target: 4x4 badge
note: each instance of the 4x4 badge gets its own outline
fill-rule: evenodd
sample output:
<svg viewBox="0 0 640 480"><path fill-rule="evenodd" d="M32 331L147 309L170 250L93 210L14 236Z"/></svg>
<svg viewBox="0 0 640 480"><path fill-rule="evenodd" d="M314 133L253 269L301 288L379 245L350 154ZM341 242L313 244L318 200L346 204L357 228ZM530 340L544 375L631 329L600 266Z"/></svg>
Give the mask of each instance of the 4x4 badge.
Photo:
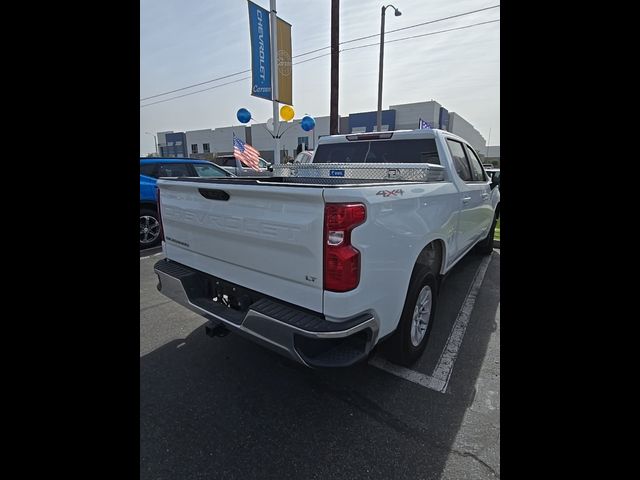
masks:
<svg viewBox="0 0 640 480"><path fill-rule="evenodd" d="M403 194L403 190L401 189L397 189L393 190L382 190L377 192L376 195L381 195L386 198L387 197L400 195L401 197Z"/></svg>

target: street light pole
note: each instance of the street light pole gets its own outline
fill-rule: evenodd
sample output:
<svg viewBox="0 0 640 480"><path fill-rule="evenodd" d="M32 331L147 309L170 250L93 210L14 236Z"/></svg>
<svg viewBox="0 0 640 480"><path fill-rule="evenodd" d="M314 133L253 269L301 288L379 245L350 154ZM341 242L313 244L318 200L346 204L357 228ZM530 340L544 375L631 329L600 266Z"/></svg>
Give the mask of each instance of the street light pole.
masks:
<svg viewBox="0 0 640 480"><path fill-rule="evenodd" d="M378 96L377 119L377 131L380 132L382 124L381 120L382 100L382 92L383 70L384 48L385 15L386 8L391 7L395 10L395 16L400 16L401 12L393 5L382 6L381 15L381 23L380 46L379 73Z"/></svg>
<svg viewBox="0 0 640 480"><path fill-rule="evenodd" d="M152 134L148 132L145 132L145 134L152 135L154 138L155 151L155 155L158 156L158 148L156 135Z"/></svg>
<svg viewBox="0 0 640 480"><path fill-rule="evenodd" d="M486 146L486 153L485 157L488 157L488 151L490 139L491 132L491 128L490 127L489 134Z"/></svg>

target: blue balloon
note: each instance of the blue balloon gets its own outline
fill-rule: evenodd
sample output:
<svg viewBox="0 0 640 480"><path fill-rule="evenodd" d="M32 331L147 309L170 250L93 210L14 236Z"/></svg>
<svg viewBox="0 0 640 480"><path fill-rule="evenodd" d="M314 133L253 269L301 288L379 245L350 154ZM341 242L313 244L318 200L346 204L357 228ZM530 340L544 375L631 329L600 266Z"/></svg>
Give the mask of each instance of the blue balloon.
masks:
<svg viewBox="0 0 640 480"><path fill-rule="evenodd" d="M237 115L238 120L242 123L248 123L251 119L251 115L249 111L245 108L242 108L238 110Z"/></svg>
<svg viewBox="0 0 640 480"><path fill-rule="evenodd" d="M304 116L301 121L301 128L305 131L309 131L314 129L315 125L315 121L313 117L309 116Z"/></svg>

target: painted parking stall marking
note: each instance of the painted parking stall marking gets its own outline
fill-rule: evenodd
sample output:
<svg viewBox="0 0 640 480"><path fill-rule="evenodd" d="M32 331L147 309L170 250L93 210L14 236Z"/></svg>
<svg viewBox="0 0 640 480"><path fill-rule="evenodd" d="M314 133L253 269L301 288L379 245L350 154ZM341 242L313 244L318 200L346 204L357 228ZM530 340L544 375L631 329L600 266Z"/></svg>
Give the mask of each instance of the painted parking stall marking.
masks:
<svg viewBox="0 0 640 480"><path fill-rule="evenodd" d="M141 260L148 258L154 257L160 255L164 254L162 253L164 252L160 252L158 253L146 256L140 257L140 261Z"/></svg>
<svg viewBox="0 0 640 480"><path fill-rule="evenodd" d="M399 377L430 389L438 391L442 391L445 386L443 382L430 376L401 366L394 364L379 356L374 356L369 362L370 365L385 371Z"/></svg>
<svg viewBox="0 0 640 480"><path fill-rule="evenodd" d="M432 375L434 379L438 380L443 383L442 393L445 392L458 354L477 296L492 256L487 256L482 261L477 271L471 286L460 311L435 369Z"/></svg>
<svg viewBox="0 0 640 480"><path fill-rule="evenodd" d="M432 374L428 375L394 364L378 356L371 359L368 363L373 366L396 376L441 393L446 393L447 388L460 347L479 291L492 256L488 256L483 259L476 272L473 280L444 347L437 364Z"/></svg>

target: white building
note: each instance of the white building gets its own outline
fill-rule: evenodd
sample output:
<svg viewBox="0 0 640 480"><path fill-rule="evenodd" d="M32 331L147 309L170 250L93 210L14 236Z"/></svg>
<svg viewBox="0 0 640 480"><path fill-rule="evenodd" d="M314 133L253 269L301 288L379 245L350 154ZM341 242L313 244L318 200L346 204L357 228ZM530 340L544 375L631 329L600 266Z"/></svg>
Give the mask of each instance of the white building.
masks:
<svg viewBox="0 0 640 480"><path fill-rule="evenodd" d="M494 161L498 161L497 162L498 167L500 164L500 146L488 146L486 149L485 161L489 163L494 163Z"/></svg>
<svg viewBox="0 0 640 480"><path fill-rule="evenodd" d="M320 136L329 135L330 116L321 117L315 118L316 124L315 129L307 133L300 127L301 119L295 119L289 122L281 122L280 125L281 139L280 137L281 158L294 158L296 150L300 144L305 145L305 149L314 149L318 139ZM266 123L251 124L251 145L260 151L262 157L269 161L273 161L273 153L275 141L271 132L267 130Z"/></svg>
<svg viewBox="0 0 640 480"><path fill-rule="evenodd" d="M214 132L212 146L216 147L211 151L214 151L223 154L231 154L233 151L233 134L241 140L252 144L250 140L247 137L247 130L251 130L242 124L237 126L225 127L215 129Z"/></svg>
<svg viewBox="0 0 640 480"><path fill-rule="evenodd" d="M439 128L440 124L440 110L442 106L439 103L432 100L433 101L398 105L391 105L388 109L396 111L395 126L395 130L412 130L418 128L419 119L429 123L434 128Z"/></svg>
<svg viewBox="0 0 640 480"><path fill-rule="evenodd" d="M214 143L214 130L210 129L201 129L203 130L187 131L186 134L186 142L187 150L189 155L207 153L212 153L211 147Z"/></svg>
<svg viewBox="0 0 640 480"><path fill-rule="evenodd" d="M486 149L486 141L482 135L467 121L462 116L452 111L449 116L449 131L467 140L476 151L484 156Z"/></svg>
<svg viewBox="0 0 640 480"><path fill-rule="evenodd" d="M450 112L435 100L430 101L396 105L391 105L389 109L382 112L384 120L392 130L417 129L420 119L430 124L432 128L442 128L466 139L482 155L486 155L486 140L470 123L457 113ZM248 126L243 125L191 131L186 132L186 149L190 155L221 154L229 154L233 152L233 134L259 150L262 157L269 161L273 161L274 140L273 133L267 130L265 122ZM302 119L295 119L290 122L280 122L280 136L281 160L294 158L299 145L304 145L304 149L314 149L320 136L329 135L330 116L315 118L316 126L312 132L304 132L300 125ZM376 111L356 113L339 118L340 132L344 134L359 131L374 131L376 122ZM164 133L174 134L172 132L159 132L158 141L164 141Z"/></svg>
<svg viewBox="0 0 640 480"><path fill-rule="evenodd" d="M397 105L391 105L389 110L396 110L395 127L396 130L407 129L414 129L418 128L419 118L428 123L434 128L441 128L451 132L467 140L479 153L484 154L486 149L486 141L482 135L466 120L460 114L453 112L448 112L442 105L435 101L431 101Z"/></svg>

